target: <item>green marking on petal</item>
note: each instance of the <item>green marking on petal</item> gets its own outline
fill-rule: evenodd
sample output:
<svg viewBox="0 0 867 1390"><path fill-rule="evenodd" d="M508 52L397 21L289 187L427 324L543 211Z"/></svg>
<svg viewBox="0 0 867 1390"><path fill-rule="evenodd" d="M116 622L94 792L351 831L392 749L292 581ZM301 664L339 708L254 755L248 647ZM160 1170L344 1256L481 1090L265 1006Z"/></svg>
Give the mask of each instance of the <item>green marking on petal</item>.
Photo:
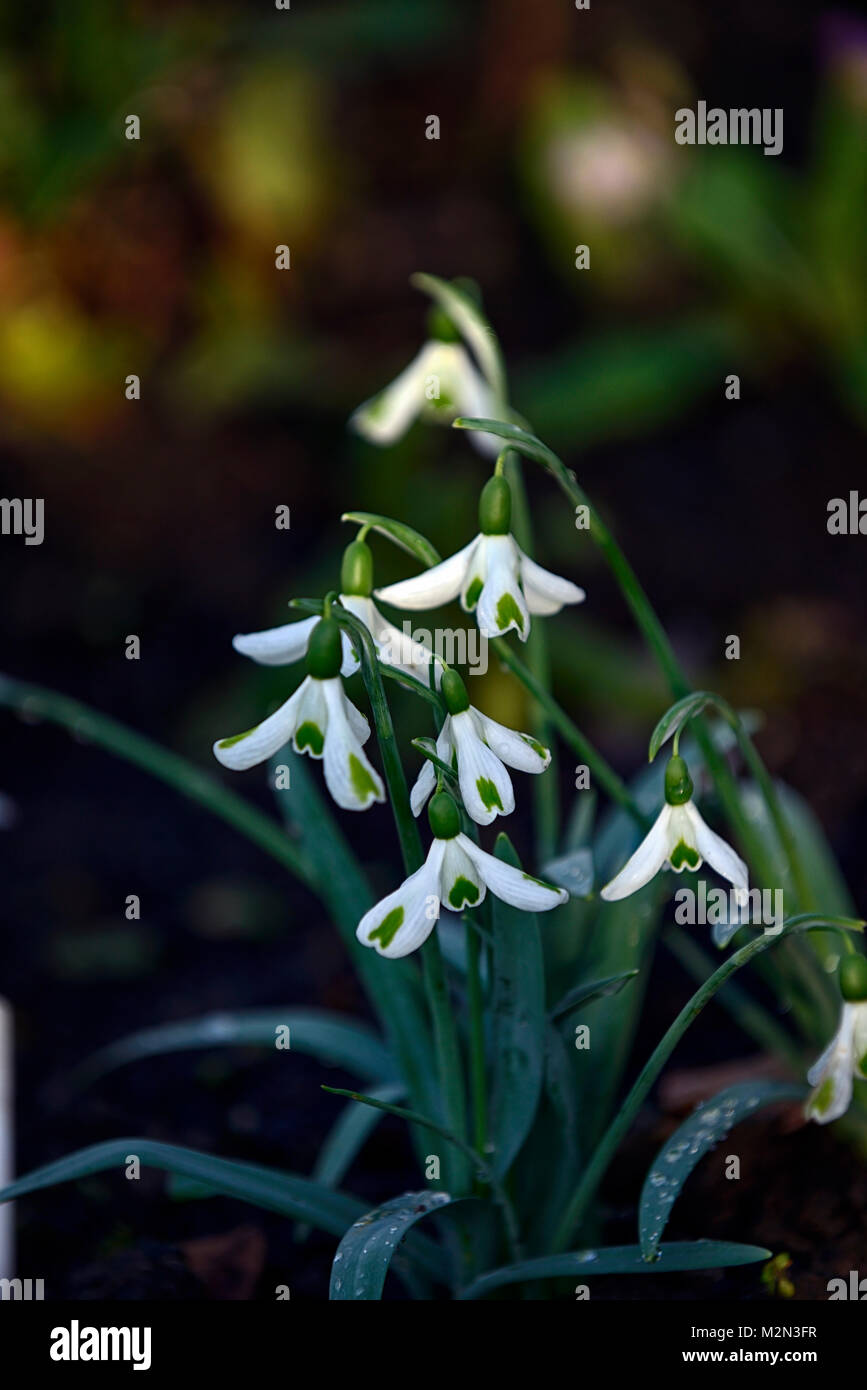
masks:
<svg viewBox="0 0 867 1390"><path fill-rule="evenodd" d="M466 608L471 609L475 608L481 595L484 586L482 578L474 577L471 582L466 592L465 600Z"/></svg>
<svg viewBox="0 0 867 1390"><path fill-rule="evenodd" d="M543 761L549 756L550 750L538 740L527 734L521 734L522 739Z"/></svg>
<svg viewBox="0 0 867 1390"><path fill-rule="evenodd" d="M824 1114L830 1107L833 1097L833 1081L828 1077L819 1087L815 1093L811 1101L811 1108L820 1114Z"/></svg>
<svg viewBox="0 0 867 1390"><path fill-rule="evenodd" d="M376 928L369 934L369 940L378 939L385 948L390 945L403 921L405 913L401 905L392 910Z"/></svg>
<svg viewBox="0 0 867 1390"><path fill-rule="evenodd" d="M669 856L669 861L673 869L678 870L684 866L694 869L698 867L701 861L701 857L695 849L680 840Z"/></svg>
<svg viewBox="0 0 867 1390"><path fill-rule="evenodd" d="M353 789L360 800L364 801L370 798L376 799L378 788L369 770L353 752L349 754L349 766L350 778Z"/></svg>
<svg viewBox="0 0 867 1390"><path fill-rule="evenodd" d="M480 798L488 811L495 807L502 811L503 807L499 793L493 781L487 778L480 776L476 781L476 785Z"/></svg>
<svg viewBox="0 0 867 1390"><path fill-rule="evenodd" d="M867 1053L861 1059L859 1066L860 1073L863 1079L867 1079Z"/></svg>
<svg viewBox="0 0 867 1390"><path fill-rule="evenodd" d="M306 721L296 730L295 741L296 749L300 752L309 747L316 756L321 755L324 744L324 736L322 731L313 721Z"/></svg>
<svg viewBox="0 0 867 1390"><path fill-rule="evenodd" d="M524 619L516 600L511 593L505 593L500 598L497 604L496 614L498 626L502 629L508 628L509 624L514 621L519 631L524 632Z"/></svg>
<svg viewBox="0 0 867 1390"><path fill-rule="evenodd" d="M537 885L553 893L557 893L560 891L556 886L539 879L525 872L521 875L524 879Z"/></svg>
<svg viewBox="0 0 867 1390"><path fill-rule="evenodd" d="M250 729L237 735L229 737L218 742L217 747L222 749L234 746L254 733L259 726L257 725Z"/></svg>
<svg viewBox="0 0 867 1390"><path fill-rule="evenodd" d="M460 908L464 903L474 904L479 899L479 890L476 884L463 876L458 876L451 888L448 895L449 904L456 909Z"/></svg>

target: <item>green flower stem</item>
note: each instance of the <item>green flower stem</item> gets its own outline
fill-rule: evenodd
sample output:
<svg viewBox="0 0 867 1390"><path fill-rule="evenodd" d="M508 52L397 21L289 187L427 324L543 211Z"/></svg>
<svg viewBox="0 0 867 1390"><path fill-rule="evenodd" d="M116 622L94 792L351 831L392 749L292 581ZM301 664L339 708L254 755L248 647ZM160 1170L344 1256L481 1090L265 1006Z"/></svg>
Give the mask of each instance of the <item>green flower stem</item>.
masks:
<svg viewBox="0 0 867 1390"><path fill-rule="evenodd" d="M371 634L363 623L336 603L331 615L348 630L362 656L363 675L377 732L378 743L406 874L413 874L425 860L417 822L412 813L404 771L380 672L380 665ZM466 1135L466 1101L461 1053L456 1024L449 997L447 978L437 933L433 931L421 951L426 991L432 1018L442 1098L449 1129L462 1141ZM466 1163L454 1162L450 1186L460 1195L469 1187L469 1172Z"/></svg>
<svg viewBox="0 0 867 1390"><path fill-rule="evenodd" d="M192 763L106 715L60 693L0 675L0 705L13 710L26 719L44 720L67 729L76 737L109 751L167 784L230 825L287 869L314 892L318 892L314 871L280 826L243 798L223 786L212 776Z"/></svg>
<svg viewBox="0 0 867 1390"><path fill-rule="evenodd" d="M778 934L762 934L727 958L694 994L673 1021L642 1070L616 1116L596 1148L575 1191L554 1237L552 1252L564 1251L591 1203L617 1149L629 1131L645 1099L686 1030L710 1000L732 975L761 953L793 933L819 929L862 930L864 923L851 919L826 917L804 914L787 920Z"/></svg>
<svg viewBox="0 0 867 1390"><path fill-rule="evenodd" d="M765 1008L750 997L736 983L729 983L720 994L719 1002L734 1019L746 1034L766 1050L783 1058L797 1072L803 1067L801 1050L789 1034ZM713 973L714 960L685 932L676 927L663 934L663 940L680 964L694 980L702 982Z"/></svg>
<svg viewBox="0 0 867 1390"><path fill-rule="evenodd" d="M496 1177L486 1161L463 1139L452 1131L419 1112L410 1110L361 1093L323 1085L323 1090L384 1111L403 1119L408 1123L420 1125L430 1129L441 1136L458 1149L478 1174L482 1182L490 1188L493 1196L503 1213L505 1230L510 1250L513 1256L521 1250L518 1225L512 1204L503 1185Z"/></svg>
<svg viewBox="0 0 867 1390"><path fill-rule="evenodd" d="M551 725L557 729L565 741L589 767L595 779L608 796L630 814L643 832L650 828L651 818L642 812L627 786L525 664L520 659L504 638L495 638L490 642L500 659L535 697L548 715ZM544 777L535 780L545 781Z"/></svg>
<svg viewBox="0 0 867 1390"><path fill-rule="evenodd" d="M474 1146L480 1155L486 1152L488 1128L486 1085L485 1039L483 1015L484 1003L480 970L481 940L473 924L466 921L467 997L469 1020L470 1066Z"/></svg>
<svg viewBox="0 0 867 1390"><path fill-rule="evenodd" d="M534 778L532 790L535 816L537 861L544 862L556 853L559 839L559 807L556 751L552 737L552 724L537 696L531 712L531 732L541 743L551 747L552 759L548 777ZM532 558L534 554L534 539L530 511L519 453L513 449L503 450L505 475L510 483L512 499L512 531L521 549ZM547 693L551 691L551 667L547 627L543 622L532 623L526 646L528 667L539 687Z"/></svg>

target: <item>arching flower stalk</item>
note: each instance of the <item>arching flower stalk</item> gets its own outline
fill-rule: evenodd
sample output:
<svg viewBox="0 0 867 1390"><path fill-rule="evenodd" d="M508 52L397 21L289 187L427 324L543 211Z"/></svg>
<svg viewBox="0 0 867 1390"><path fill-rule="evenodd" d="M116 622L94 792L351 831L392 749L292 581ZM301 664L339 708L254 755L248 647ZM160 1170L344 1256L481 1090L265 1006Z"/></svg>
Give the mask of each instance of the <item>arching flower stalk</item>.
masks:
<svg viewBox="0 0 867 1390"><path fill-rule="evenodd" d="M568 900L567 891L545 883L485 852L460 830L460 814L457 804L447 792L438 792L431 801L428 812L430 827L434 837L424 864L395 890L370 909L360 920L355 934L362 943L373 948L381 955L396 959L409 954L425 942L437 923L441 906L453 911L480 905L489 889L494 896L523 911L534 912L548 911Z"/></svg>
<svg viewBox="0 0 867 1390"><path fill-rule="evenodd" d="M293 695L262 723L244 733L215 742L212 751L222 765L232 770L245 770L266 761L291 741L295 751L323 761L325 783L335 802L345 810L360 811L386 799L382 780L365 756L362 746L371 735L368 721L346 696L340 676L342 658L341 631L334 618L316 619L307 646L307 675Z"/></svg>
<svg viewBox="0 0 867 1390"><path fill-rule="evenodd" d="M442 678L441 692L448 712L436 742L437 757L448 766L455 762L462 800L469 816L478 824L488 825L499 815L509 815L514 809L514 793L507 766L520 771L537 774L546 771L551 759L551 752L528 734L516 732L487 717L471 705L464 682L456 672L447 669ZM412 789L411 805L414 816L418 816L437 785L434 764L426 760Z"/></svg>
<svg viewBox="0 0 867 1390"><path fill-rule="evenodd" d="M552 615L566 605L584 601L585 591L570 581L545 570L525 555L511 534L511 495L508 480L497 473L482 489L479 507L480 532L466 547L422 574L375 591L377 597L399 608L416 611L437 607L458 598L465 612L475 612L479 628L486 637L502 636L514 629L523 642L530 634L531 615Z"/></svg>

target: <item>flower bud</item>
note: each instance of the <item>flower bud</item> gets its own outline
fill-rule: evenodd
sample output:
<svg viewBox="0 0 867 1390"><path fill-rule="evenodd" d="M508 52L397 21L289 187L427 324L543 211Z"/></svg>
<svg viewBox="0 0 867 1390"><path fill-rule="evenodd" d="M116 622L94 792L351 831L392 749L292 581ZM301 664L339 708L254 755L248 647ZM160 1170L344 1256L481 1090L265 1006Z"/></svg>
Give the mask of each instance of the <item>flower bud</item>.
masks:
<svg viewBox="0 0 867 1390"><path fill-rule="evenodd" d="M452 839L460 832L460 812L454 799L447 792L437 792L429 803L428 814L430 828L435 838L440 839Z"/></svg>
<svg viewBox="0 0 867 1390"><path fill-rule="evenodd" d="M306 667L309 675L321 681L338 677L342 662L342 652L341 631L338 623L332 618L323 618L313 629L308 646Z"/></svg>
<svg viewBox="0 0 867 1390"><path fill-rule="evenodd" d="M496 475L488 480L481 493L479 504L479 517L480 531L485 535L507 535L511 528L511 495L509 482L504 476Z"/></svg>
<svg viewBox="0 0 867 1390"><path fill-rule="evenodd" d="M464 681L456 671L449 669L443 672L441 683L441 692L446 704L448 714L454 716L463 712L469 708L470 703Z"/></svg>
<svg viewBox="0 0 867 1390"><path fill-rule="evenodd" d="M841 992L844 999L849 1002L858 1002L867 1000L867 959L862 955L846 955L840 963L839 972L839 980Z"/></svg>
<svg viewBox="0 0 867 1390"><path fill-rule="evenodd" d="M372 551L365 541L357 539L349 544L344 551L341 570L341 594L370 597L373 586L373 560Z"/></svg>
<svg viewBox="0 0 867 1390"><path fill-rule="evenodd" d="M670 758L665 769L665 799L668 804L675 806L682 805L690 801L693 795L694 787L687 765L684 759L678 755Z"/></svg>

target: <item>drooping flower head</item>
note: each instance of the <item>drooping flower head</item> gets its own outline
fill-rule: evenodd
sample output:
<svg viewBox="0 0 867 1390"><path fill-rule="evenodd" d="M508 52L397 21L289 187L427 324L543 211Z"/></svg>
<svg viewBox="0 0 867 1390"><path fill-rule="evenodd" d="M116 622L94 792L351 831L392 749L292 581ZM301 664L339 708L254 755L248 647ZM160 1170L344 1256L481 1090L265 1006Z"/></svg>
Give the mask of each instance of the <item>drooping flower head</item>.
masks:
<svg viewBox="0 0 867 1390"><path fill-rule="evenodd" d="M337 804L347 810L365 810L375 801L385 801L383 783L361 748L371 734L368 721L346 696L340 676L342 653L340 627L333 618L316 619L307 646L307 674L295 693L269 717L249 731L214 743L213 752L220 763L231 770L245 770L267 760L291 741L294 750L323 761L326 786Z"/></svg>
<svg viewBox="0 0 867 1390"><path fill-rule="evenodd" d="M461 415L478 418L499 418L504 414L491 384L479 370L452 319L436 305L428 314L428 340L413 360L392 383L360 406L350 418L350 427L374 444L386 446L399 440L418 418L446 425ZM474 431L471 438L480 452L492 456L498 452L498 442L489 435Z"/></svg>
<svg viewBox="0 0 867 1390"><path fill-rule="evenodd" d="M462 799L467 813L477 824L488 825L499 815L509 815L514 808L514 792L506 766L529 773L544 773L550 762L551 752L528 734L516 732L487 717L471 705L464 681L455 671L448 669L443 673L441 689L448 713L436 742L437 757L448 766L455 762ZM426 760L412 789L411 804L414 815L418 816L436 786L436 772L433 764Z"/></svg>
<svg viewBox="0 0 867 1390"><path fill-rule="evenodd" d="M609 901L620 900L637 891L652 879L660 869L667 868L679 873L686 869L697 871L705 860L722 876L734 885L738 905L745 901L748 888L748 872L746 864L724 840L707 826L692 799L694 788L686 762L680 755L670 757L665 773L665 803L651 829L623 868L601 891L602 898Z"/></svg>
<svg viewBox="0 0 867 1390"><path fill-rule="evenodd" d="M867 1079L867 959L861 955L849 955L840 962L839 979L843 1002L838 1030L827 1048L807 1074L813 1090L806 1104L806 1117L824 1125L841 1117L849 1107L853 1092L853 1078Z"/></svg>
<svg viewBox="0 0 867 1390"><path fill-rule="evenodd" d="M483 487L479 507L480 533L460 551L420 575L375 591L378 598L412 612L433 608L459 598L465 612L475 611L479 628L486 637L501 636L514 629L524 642L530 634L530 615L552 615L566 605L584 600L585 592L575 584L542 568L523 553L511 534L511 495L508 480L498 473Z"/></svg>
<svg viewBox="0 0 867 1390"><path fill-rule="evenodd" d="M460 815L456 802L448 793L438 792L430 802L428 813L433 840L424 864L395 890L363 915L355 933L362 943L391 958L403 957L422 945L436 925L441 905L454 912L482 903L487 890L506 903L527 912L548 911L569 899L567 891L547 884L485 852L460 830Z"/></svg>
<svg viewBox="0 0 867 1390"><path fill-rule="evenodd" d="M382 661L401 670L428 686L432 669L437 686L443 669L439 660L422 644L410 639L385 619L373 602L373 558L369 545L362 539L356 539L345 548L342 562L340 604L360 620L371 633ZM232 639L235 650L263 665L293 664L306 654L311 636L319 621L317 615L259 632L237 635ZM347 678L359 670L360 661L349 635L344 630L341 634L342 652L341 674Z"/></svg>

